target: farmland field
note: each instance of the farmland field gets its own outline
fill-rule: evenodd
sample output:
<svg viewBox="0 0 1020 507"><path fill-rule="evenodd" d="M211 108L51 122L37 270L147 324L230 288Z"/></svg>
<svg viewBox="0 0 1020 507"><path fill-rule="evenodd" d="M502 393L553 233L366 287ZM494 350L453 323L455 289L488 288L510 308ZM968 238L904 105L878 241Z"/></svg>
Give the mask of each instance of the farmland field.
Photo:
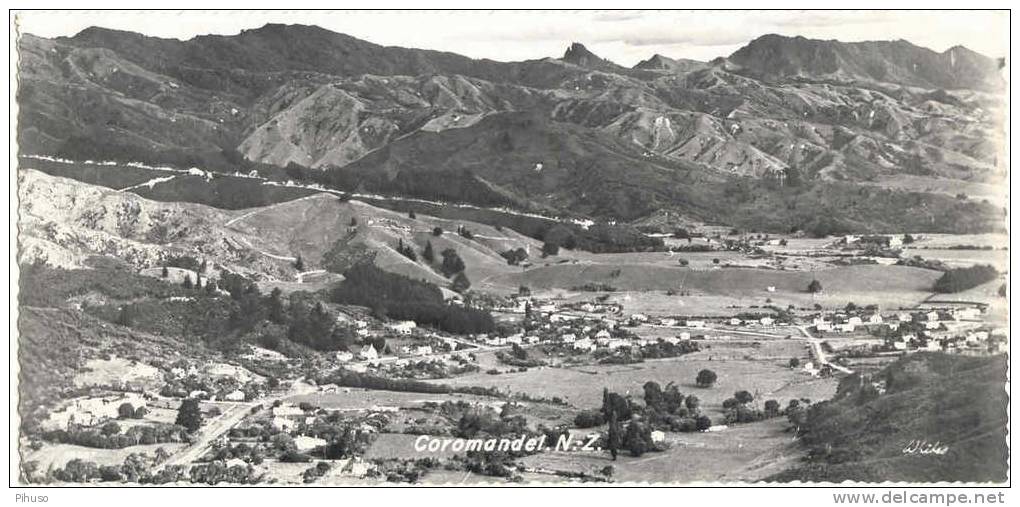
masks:
<svg viewBox="0 0 1020 507"><path fill-rule="evenodd" d="M483 403L498 401L494 398L457 394L436 394L386 391L359 389L351 389L351 392L301 394L287 398L283 401L296 404L303 402L308 402L320 407L328 409L357 410L369 409L374 406L389 407L400 407L420 405L430 401L437 402L462 400L468 402L479 402ZM451 379L444 379L439 383L446 383Z"/></svg>
<svg viewBox="0 0 1020 507"><path fill-rule="evenodd" d="M521 459L524 466L589 473L596 476L604 466L613 465L613 482L668 482L755 481L782 470L801 457L802 453L795 445L792 433L786 431L789 423L780 418L756 423L737 425L718 432L674 433L666 434L671 447L663 452L647 453L640 457L633 457L624 453L614 462L607 452L564 452L548 451Z"/></svg>
<svg viewBox="0 0 1020 507"><path fill-rule="evenodd" d="M735 391L746 390L757 393L761 399L775 398L784 406L789 399L806 398L813 400L828 399L835 391L836 379L817 379L798 371L791 370L781 365L781 361L754 361L714 358L712 348L680 358L627 365L596 365L565 368L537 368L521 373L509 373L498 375L474 374L441 381L450 385L472 385L503 388L549 398L559 396L578 408L591 408L601 405L603 387L615 392L641 397L643 384L648 381L655 381L663 385L673 382L679 385L681 392L696 395L701 401L703 409L711 417L722 417L722 401L732 396ZM694 383L697 372L706 368L718 373L718 381L713 388L697 388Z"/></svg>

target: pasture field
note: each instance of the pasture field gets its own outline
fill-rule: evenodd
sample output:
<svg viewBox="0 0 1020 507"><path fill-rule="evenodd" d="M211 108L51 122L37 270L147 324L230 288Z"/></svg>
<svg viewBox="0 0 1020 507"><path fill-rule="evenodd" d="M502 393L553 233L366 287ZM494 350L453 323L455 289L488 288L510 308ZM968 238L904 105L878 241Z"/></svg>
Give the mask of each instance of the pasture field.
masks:
<svg viewBox="0 0 1020 507"><path fill-rule="evenodd" d="M1008 206L1007 193L1003 191L1007 182L995 183L985 183L946 178L935 178L906 174L895 174L881 177L873 181L862 181L861 185L871 185L883 188L917 192L934 193L955 196L961 193L967 195L971 199L986 200L997 206Z"/></svg>
<svg viewBox="0 0 1020 507"><path fill-rule="evenodd" d="M100 465L121 465L130 454L137 453L147 454L151 457L155 455L156 450L162 446L170 455L187 445L182 443L165 443L131 446L121 449L101 449L61 443L47 443L40 449L36 451L28 451L23 458L25 462L34 461L39 463L38 470L44 471L50 468L62 468L69 460L77 458L86 461L92 461ZM24 445L23 450L28 448Z"/></svg>
<svg viewBox="0 0 1020 507"><path fill-rule="evenodd" d="M732 426L718 432L667 433L667 440L672 447L663 452L647 453L640 457L633 457L623 452L614 462L608 452L562 451L549 451L522 458L520 462L526 466L554 470L580 472L596 475L606 466L613 465L613 481L617 483L638 482L667 483L671 482L756 481L782 470L800 458L802 453L793 441L793 433L786 431L789 423L783 418L775 418L767 421Z"/></svg>
<svg viewBox="0 0 1020 507"><path fill-rule="evenodd" d="M860 265L838 267L811 272L804 271L728 268L705 270L637 264L625 264L617 266L594 264L562 264L496 277L509 286L525 285L534 289L569 288L592 282L608 284L621 291L663 291L682 288L696 296L710 295L737 298L783 299L803 302L832 299L842 300L845 305L847 298L868 299L893 297L912 301L921 293L928 293L939 272L932 270L902 266ZM806 292L806 288L813 279L817 279L823 284L824 291L816 296ZM774 287L776 292L767 292L767 287Z"/></svg>
<svg viewBox="0 0 1020 507"><path fill-rule="evenodd" d="M461 401L479 403L491 403L499 401L497 398L467 395L463 394L440 394L401 392L360 389L352 388L350 392L300 394L286 398L285 402L296 404L303 402L308 402L325 409L358 410L370 409L374 406L387 407L403 407L418 406L430 401L440 403L444 401ZM440 379L437 383L452 383L453 379Z"/></svg>
<svg viewBox="0 0 1020 507"><path fill-rule="evenodd" d="M924 233L922 234L914 234L916 239L912 244L908 245L908 250L932 248L934 249L968 245L981 247L990 246L993 248L1000 248L1009 245L1009 238L1008 234L994 233L972 234L932 234Z"/></svg>
<svg viewBox="0 0 1020 507"><path fill-rule="evenodd" d="M654 380L662 385L673 382L680 387L681 392L697 396L701 401L704 413L714 418L722 417L722 402L739 390L755 391L762 400L775 398L784 406L789 399L806 398L813 400L827 399L834 394L837 380L814 378L805 373L780 366L780 360L755 361L715 358L712 348L678 358L625 365L596 365L565 368L535 368L525 372L496 375L474 374L440 381L452 385L473 385L502 388L535 396L551 397L559 396L578 408L600 407L603 387L624 395L629 394L639 398L643 396L643 383ZM698 388L693 381L700 370L708 368L716 372L719 379L713 388Z"/></svg>
<svg viewBox="0 0 1020 507"><path fill-rule="evenodd" d="M927 260L936 260L941 261L951 267L966 267L976 265L991 265L1001 272L1009 271L1009 251L1003 250L988 250L936 249L912 249L904 250L901 255L905 257L919 256Z"/></svg>
<svg viewBox="0 0 1020 507"><path fill-rule="evenodd" d="M428 450L421 452L416 451L414 447L415 441L420 435L392 433L380 433L363 456L364 460L381 459L415 459L429 457L442 459L452 457L457 454L449 449L433 452ZM434 437L438 438L453 438L451 437Z"/></svg>

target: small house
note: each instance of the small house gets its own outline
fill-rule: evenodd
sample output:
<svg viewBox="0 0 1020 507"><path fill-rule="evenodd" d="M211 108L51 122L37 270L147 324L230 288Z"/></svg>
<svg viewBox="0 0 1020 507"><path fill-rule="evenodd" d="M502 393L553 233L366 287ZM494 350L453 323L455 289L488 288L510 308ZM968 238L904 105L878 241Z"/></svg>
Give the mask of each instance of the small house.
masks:
<svg viewBox="0 0 1020 507"><path fill-rule="evenodd" d="M378 359L379 355L378 352L372 344L366 344L358 353L359 358L363 360L371 360Z"/></svg>
<svg viewBox="0 0 1020 507"><path fill-rule="evenodd" d="M224 399L228 401L241 402L245 400L245 393L240 390L236 390L224 395Z"/></svg>

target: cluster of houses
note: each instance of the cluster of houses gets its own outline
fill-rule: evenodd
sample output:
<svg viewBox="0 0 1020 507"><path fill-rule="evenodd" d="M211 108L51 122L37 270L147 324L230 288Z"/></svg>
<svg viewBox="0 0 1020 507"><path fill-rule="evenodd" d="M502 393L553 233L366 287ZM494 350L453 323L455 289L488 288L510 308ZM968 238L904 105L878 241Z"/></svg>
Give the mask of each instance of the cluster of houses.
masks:
<svg viewBox="0 0 1020 507"><path fill-rule="evenodd" d="M95 426L109 420L118 419L120 406L126 403L131 405L135 409L147 406L147 400L145 396L139 393L128 392L109 396L80 398L72 400L69 404L58 411L52 412L42 424L43 430L65 430L72 426Z"/></svg>
<svg viewBox="0 0 1020 507"><path fill-rule="evenodd" d="M704 329L709 327L709 323L705 320L693 319L688 319L684 320L670 317L657 318L656 324L662 327L681 327L697 329ZM768 328L778 325L775 318L768 316L764 316L759 318L754 319L728 318L721 323L736 327L747 327L758 326ZM633 324L642 324L651 322L648 316L643 314L632 314L629 321Z"/></svg>
<svg viewBox="0 0 1020 507"><path fill-rule="evenodd" d="M972 307L952 309L933 309L926 312L900 312L893 316L885 317L877 312L864 316L840 313L816 316L812 322L814 329L819 332L848 333L854 332L860 326L886 325L891 331L897 331L901 325L908 323L917 323L927 330L936 330L951 326L955 323L979 320L982 314L981 308Z"/></svg>
<svg viewBox="0 0 1020 507"><path fill-rule="evenodd" d="M903 237L894 235L846 235L837 242L846 245L871 245L879 247L894 248L899 247L903 245Z"/></svg>
<svg viewBox="0 0 1020 507"><path fill-rule="evenodd" d="M894 351L907 352L928 351L972 355L979 355L1003 353L1008 352L1008 344L1007 333L1005 329L988 330L984 329L975 329L960 333L941 336L925 333L908 333L892 340L890 344Z"/></svg>

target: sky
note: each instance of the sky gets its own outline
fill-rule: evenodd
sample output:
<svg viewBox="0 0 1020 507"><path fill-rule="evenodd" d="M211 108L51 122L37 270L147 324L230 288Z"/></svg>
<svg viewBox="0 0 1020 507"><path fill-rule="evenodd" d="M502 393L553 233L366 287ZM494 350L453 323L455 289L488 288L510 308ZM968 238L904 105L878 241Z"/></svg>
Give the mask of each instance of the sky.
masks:
<svg viewBox="0 0 1020 507"><path fill-rule="evenodd" d="M511 61L561 56L570 43L579 42L600 56L629 67L657 53L668 57L706 60L728 55L756 37L769 33L846 41L903 39L940 52L958 44L995 58L1009 55L1009 14L1004 11L430 11L291 11L255 12L249 13L202 11L168 12L97 11L59 12L34 11L18 13L17 23L21 32L45 37L70 36L90 26L127 30L164 38L188 39L203 34L230 35L268 23L311 24L379 44L449 51L476 58Z"/></svg>

